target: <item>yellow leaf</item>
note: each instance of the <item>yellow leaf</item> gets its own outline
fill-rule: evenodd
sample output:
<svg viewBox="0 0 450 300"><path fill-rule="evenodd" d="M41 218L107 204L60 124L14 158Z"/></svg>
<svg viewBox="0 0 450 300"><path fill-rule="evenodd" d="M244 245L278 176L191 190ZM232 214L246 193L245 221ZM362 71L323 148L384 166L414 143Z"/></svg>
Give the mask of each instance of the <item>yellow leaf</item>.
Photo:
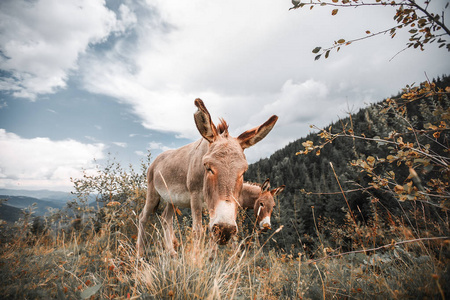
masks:
<svg viewBox="0 0 450 300"><path fill-rule="evenodd" d="M372 169L373 168L376 160L373 156L369 156L366 161L367 161L368 167L369 165Z"/></svg>
<svg viewBox="0 0 450 300"><path fill-rule="evenodd" d="M337 14L338 13L338 9L334 9L333 8L332 13L333 16Z"/></svg>
<svg viewBox="0 0 450 300"><path fill-rule="evenodd" d="M303 146L307 149L312 149L313 145L313 142L309 140L307 141L302 143Z"/></svg>
<svg viewBox="0 0 450 300"><path fill-rule="evenodd" d="M397 158L397 157L392 155L388 155L386 158L387 160L391 162L392 161L396 160Z"/></svg>

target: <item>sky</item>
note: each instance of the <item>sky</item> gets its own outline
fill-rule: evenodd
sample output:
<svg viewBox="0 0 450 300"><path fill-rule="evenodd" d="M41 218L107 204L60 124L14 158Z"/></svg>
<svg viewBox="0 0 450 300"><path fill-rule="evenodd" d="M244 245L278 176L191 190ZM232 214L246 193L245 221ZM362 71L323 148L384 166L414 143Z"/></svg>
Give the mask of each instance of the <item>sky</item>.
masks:
<svg viewBox="0 0 450 300"><path fill-rule="evenodd" d="M235 136L264 122L274 113L280 119L265 139L245 151L249 164L267 156L311 132L310 124L322 127L362 108L396 94L408 84L418 83L450 72L449 52L432 44L424 51L409 49L402 52L410 36L400 31L393 40L389 35L380 35L331 52L329 59L314 60L312 50L317 46L328 47L341 38L349 40L365 36L367 30L377 32L395 25L393 8L374 8L340 9L336 16L331 16L332 6L288 10L293 6L290 0L231 0L227 1L193 0L189 1L145 0L1 0L0 5L0 188L70 191L73 185L69 178L81 178L83 170L93 172L110 158L114 158L123 165L137 165L150 150L153 159L163 151L177 148L200 138L193 119L195 98L202 98L215 123L222 117L229 123L231 135Z"/></svg>

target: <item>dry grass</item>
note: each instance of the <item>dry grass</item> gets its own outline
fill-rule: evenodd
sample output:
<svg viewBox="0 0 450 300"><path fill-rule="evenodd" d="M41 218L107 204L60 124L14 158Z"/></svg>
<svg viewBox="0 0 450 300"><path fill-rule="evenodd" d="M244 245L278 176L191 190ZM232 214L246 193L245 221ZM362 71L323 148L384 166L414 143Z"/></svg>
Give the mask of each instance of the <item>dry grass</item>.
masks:
<svg viewBox="0 0 450 300"><path fill-rule="evenodd" d="M1 295L3 299L77 299L81 298L102 299L321 299L390 299L413 298L445 299L449 294L449 274L448 270L449 248L448 239L422 240L413 243L395 244L380 248L376 251L356 251L349 253L327 253L331 250L322 243L316 245L315 260L310 259L303 253L280 253L268 248L264 242L260 244L254 242L244 246L244 242L235 242L233 246L220 247L217 251L212 251L209 240L205 238L193 245L191 229L181 224L175 232L181 242L176 258L168 255L161 245L162 238L157 228L147 237L148 252L145 259L136 259L135 240L117 231L102 230L98 232L74 233L50 237L48 233L42 236L2 241L0 259ZM278 234L274 232L268 238Z"/></svg>

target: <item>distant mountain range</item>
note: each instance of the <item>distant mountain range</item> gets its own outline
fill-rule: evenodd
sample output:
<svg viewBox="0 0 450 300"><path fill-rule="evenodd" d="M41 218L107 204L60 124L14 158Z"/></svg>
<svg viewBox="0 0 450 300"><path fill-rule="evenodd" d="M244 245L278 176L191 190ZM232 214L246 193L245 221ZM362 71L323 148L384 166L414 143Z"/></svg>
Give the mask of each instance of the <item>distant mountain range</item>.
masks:
<svg viewBox="0 0 450 300"><path fill-rule="evenodd" d="M17 196L23 196L46 200L54 200L61 201L65 202L73 196L70 192L65 192L46 190L25 190L5 189L1 189L0 187L0 195Z"/></svg>
<svg viewBox="0 0 450 300"><path fill-rule="evenodd" d="M46 190L24 190L4 189L0 189L0 199L6 199L7 201L2 203L0 207L0 219L9 222L16 222L22 215L22 209L29 207L35 203L36 203L36 208L34 212L34 216L42 216L48 213L48 208L53 208L62 209L68 201L74 198L75 196L68 192L62 192Z"/></svg>
<svg viewBox="0 0 450 300"><path fill-rule="evenodd" d="M21 209L3 204L0 207L0 219L9 223L13 223L18 220L19 220L20 217L22 217L22 213Z"/></svg>

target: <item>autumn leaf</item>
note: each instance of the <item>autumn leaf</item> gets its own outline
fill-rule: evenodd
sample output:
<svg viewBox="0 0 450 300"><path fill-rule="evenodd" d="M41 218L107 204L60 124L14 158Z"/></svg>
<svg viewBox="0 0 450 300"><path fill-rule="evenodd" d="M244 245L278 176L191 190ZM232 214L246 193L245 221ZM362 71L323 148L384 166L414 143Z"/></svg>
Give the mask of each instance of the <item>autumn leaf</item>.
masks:
<svg viewBox="0 0 450 300"><path fill-rule="evenodd" d="M394 188L394 191L397 193L402 193L404 191L404 187L400 185L396 185Z"/></svg>
<svg viewBox="0 0 450 300"><path fill-rule="evenodd" d="M312 53L316 54L320 51L322 47L315 47L312 51Z"/></svg>
<svg viewBox="0 0 450 300"><path fill-rule="evenodd" d="M121 203L116 201L112 201L107 204L108 207L119 206L120 204Z"/></svg>
<svg viewBox="0 0 450 300"><path fill-rule="evenodd" d="M372 167L374 166L375 162L375 158L373 156L369 156L367 159L367 164Z"/></svg>
<svg viewBox="0 0 450 300"><path fill-rule="evenodd" d="M388 155L386 158L390 163L399 158L397 157L392 155Z"/></svg>
<svg viewBox="0 0 450 300"><path fill-rule="evenodd" d="M338 9L334 9L333 8L332 13L333 16L337 14L338 13Z"/></svg>
<svg viewBox="0 0 450 300"><path fill-rule="evenodd" d="M312 149L313 145L313 141L308 140L308 141L302 143L302 147L303 146L307 149L313 150Z"/></svg>

